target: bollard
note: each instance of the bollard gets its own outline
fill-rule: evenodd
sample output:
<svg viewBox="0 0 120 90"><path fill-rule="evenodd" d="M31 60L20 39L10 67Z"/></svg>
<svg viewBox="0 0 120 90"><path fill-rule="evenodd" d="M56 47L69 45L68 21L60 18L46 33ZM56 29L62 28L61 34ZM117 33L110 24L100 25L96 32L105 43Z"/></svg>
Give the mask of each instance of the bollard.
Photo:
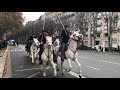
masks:
<svg viewBox="0 0 120 90"><path fill-rule="evenodd" d="M105 52L105 41L103 41L103 52Z"/></svg>
<svg viewBox="0 0 120 90"><path fill-rule="evenodd" d="M1 53L1 49L0 52L0 57L2 57Z"/></svg>
<svg viewBox="0 0 120 90"><path fill-rule="evenodd" d="M103 52L105 52L105 47L103 47Z"/></svg>

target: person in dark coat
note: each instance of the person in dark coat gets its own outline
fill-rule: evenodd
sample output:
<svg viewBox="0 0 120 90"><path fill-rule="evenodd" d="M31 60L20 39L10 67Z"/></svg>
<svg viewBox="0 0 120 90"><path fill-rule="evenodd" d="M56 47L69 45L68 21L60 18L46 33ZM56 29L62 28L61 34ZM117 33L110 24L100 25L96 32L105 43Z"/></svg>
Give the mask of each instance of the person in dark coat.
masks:
<svg viewBox="0 0 120 90"><path fill-rule="evenodd" d="M26 51L28 51L29 53L30 49L30 48L32 44L33 39L35 36L35 34L31 34L33 35L30 35L27 41L26 47L25 45Z"/></svg>
<svg viewBox="0 0 120 90"><path fill-rule="evenodd" d="M69 39L70 35L69 26L67 25L65 25L65 29L63 31L62 29L61 36L61 44L62 48L61 55L61 61L64 61L65 55L64 57L65 53L65 49L67 46Z"/></svg>
<svg viewBox="0 0 120 90"><path fill-rule="evenodd" d="M43 52L44 48L44 44L46 43L46 35L49 33L45 30L43 30L40 34L39 38L38 39L39 43L40 41L40 46L39 59L40 63L38 64L42 64L41 56Z"/></svg>
<svg viewBox="0 0 120 90"><path fill-rule="evenodd" d="M0 51L2 48L2 40L0 40Z"/></svg>

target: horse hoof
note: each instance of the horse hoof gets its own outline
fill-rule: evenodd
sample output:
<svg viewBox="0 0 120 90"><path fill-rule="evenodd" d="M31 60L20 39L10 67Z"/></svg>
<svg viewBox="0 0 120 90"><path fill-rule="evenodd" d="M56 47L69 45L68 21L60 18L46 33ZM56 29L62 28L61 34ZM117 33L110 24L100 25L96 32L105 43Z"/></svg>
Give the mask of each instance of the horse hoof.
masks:
<svg viewBox="0 0 120 90"><path fill-rule="evenodd" d="M67 69L64 71L70 72L71 70L71 68Z"/></svg>
<svg viewBox="0 0 120 90"><path fill-rule="evenodd" d="M81 74L80 76L79 74L79 78L82 78Z"/></svg>
<svg viewBox="0 0 120 90"><path fill-rule="evenodd" d="M57 76L52 77L55 78L57 78Z"/></svg>
<svg viewBox="0 0 120 90"><path fill-rule="evenodd" d="M46 76L43 76L43 78L46 78Z"/></svg>
<svg viewBox="0 0 120 90"><path fill-rule="evenodd" d="M59 68L57 68L57 71L59 71Z"/></svg>
<svg viewBox="0 0 120 90"><path fill-rule="evenodd" d="M64 75L64 73L61 74Z"/></svg>
<svg viewBox="0 0 120 90"><path fill-rule="evenodd" d="M59 69L56 70L59 71Z"/></svg>

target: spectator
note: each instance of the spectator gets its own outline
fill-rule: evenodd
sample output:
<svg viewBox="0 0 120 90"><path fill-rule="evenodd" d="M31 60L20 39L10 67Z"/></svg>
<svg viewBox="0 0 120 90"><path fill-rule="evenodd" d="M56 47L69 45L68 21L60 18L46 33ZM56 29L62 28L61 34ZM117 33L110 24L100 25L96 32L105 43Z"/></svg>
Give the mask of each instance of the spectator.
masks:
<svg viewBox="0 0 120 90"><path fill-rule="evenodd" d="M0 51L2 48L2 41L0 39Z"/></svg>
<svg viewBox="0 0 120 90"><path fill-rule="evenodd" d="M0 56L1 58L1 53L2 45L2 41L0 39Z"/></svg>

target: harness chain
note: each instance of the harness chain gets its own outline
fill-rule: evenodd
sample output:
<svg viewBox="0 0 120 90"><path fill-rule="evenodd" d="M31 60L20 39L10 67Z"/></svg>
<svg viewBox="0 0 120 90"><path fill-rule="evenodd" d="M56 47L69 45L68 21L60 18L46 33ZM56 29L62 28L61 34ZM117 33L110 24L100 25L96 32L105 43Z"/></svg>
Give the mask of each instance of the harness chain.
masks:
<svg viewBox="0 0 120 90"><path fill-rule="evenodd" d="M45 54L48 58L48 63L49 61L49 57L51 57L52 53L50 56L49 53L49 48L48 50L48 57L45 52Z"/></svg>

